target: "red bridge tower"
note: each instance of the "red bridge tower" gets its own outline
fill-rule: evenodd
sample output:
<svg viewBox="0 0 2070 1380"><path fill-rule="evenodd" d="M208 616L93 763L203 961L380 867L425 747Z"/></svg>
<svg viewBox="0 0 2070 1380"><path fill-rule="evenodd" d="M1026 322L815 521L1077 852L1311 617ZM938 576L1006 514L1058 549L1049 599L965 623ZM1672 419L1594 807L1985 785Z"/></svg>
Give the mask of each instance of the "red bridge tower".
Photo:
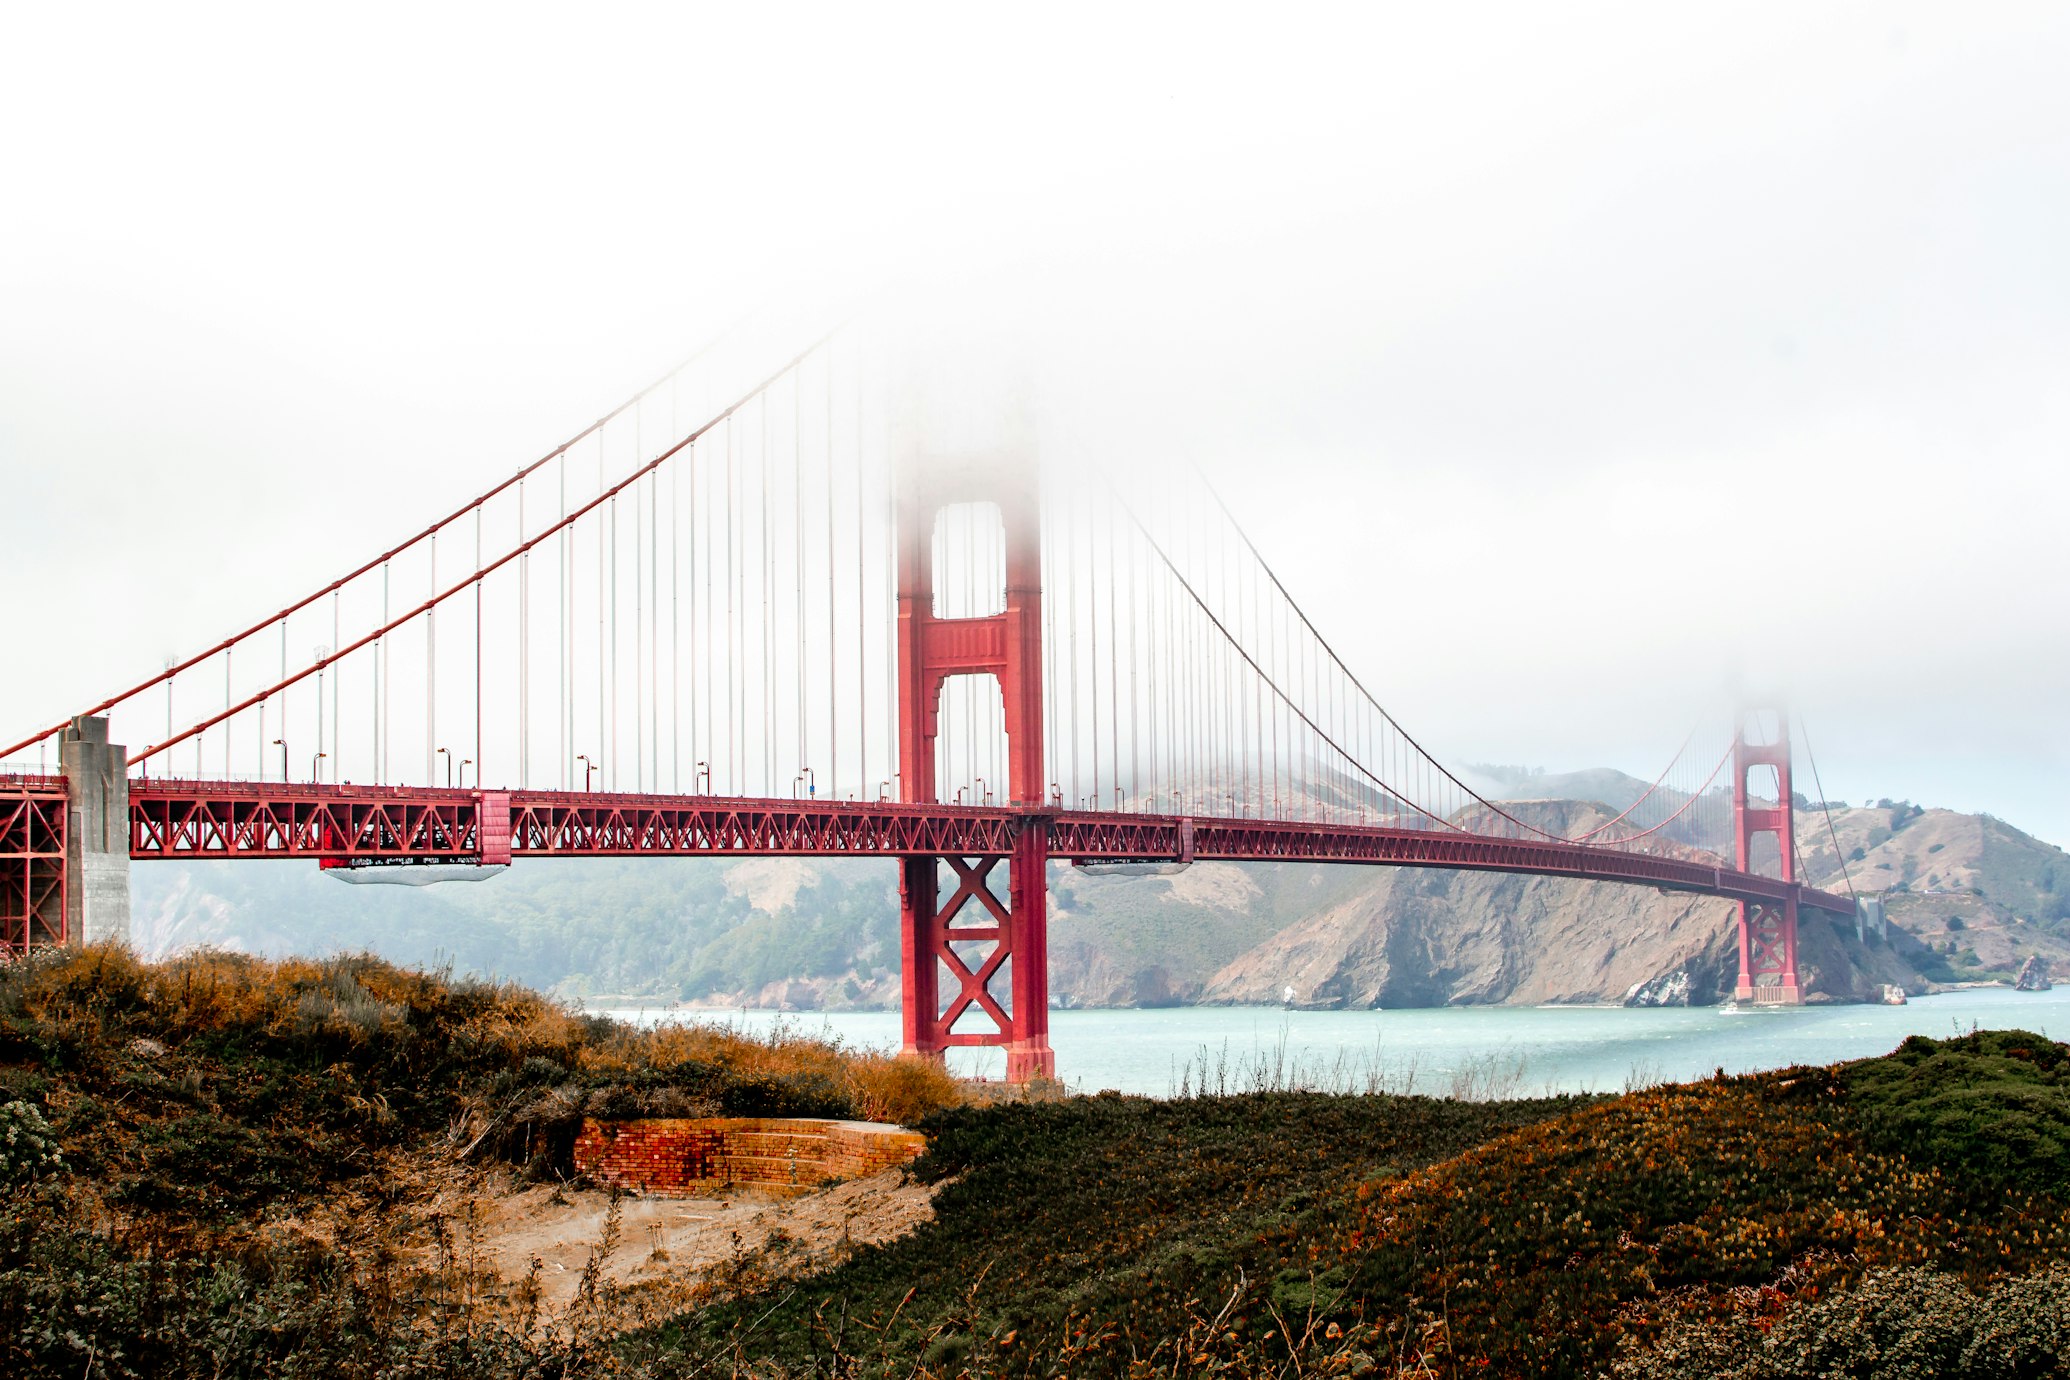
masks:
<svg viewBox="0 0 2070 1380"><path fill-rule="evenodd" d="M1008 755L1007 802L1016 813L1013 852L1008 859L918 855L902 858L903 1050L935 1057L951 1045L1004 1045L1011 1082L1055 1075L1047 1021L1046 882L1050 809L1044 787L1041 528L1038 481L1029 446L1010 446L1011 453L935 453L918 436L907 439L897 460L897 572L900 792L906 803L938 803L936 747L943 685L951 676L991 676L1003 703ZM945 508L962 503L996 504L1003 528L1005 585L1002 611L986 616L947 618L936 615L934 554L936 523ZM992 875L1006 861L1006 893L1002 898ZM1010 974L1004 1003L993 985L1003 969ZM940 978L946 973L956 985L944 1002ZM943 863L954 888L943 898Z"/></svg>
<svg viewBox="0 0 2070 1380"><path fill-rule="evenodd" d="M1733 753L1734 813L1738 870L1757 873L1756 846L1764 836L1772 836L1777 851L1780 880L1795 883L1794 825L1790 738L1786 713L1779 709L1743 711L1738 717ZM1797 963L1797 901L1794 886L1785 901L1741 900L1739 927L1739 967L1734 999L1762 1004L1797 1005L1801 1000ZM1751 792L1748 778L1761 768L1773 768L1773 804ZM1772 713L1772 732L1767 722Z"/></svg>

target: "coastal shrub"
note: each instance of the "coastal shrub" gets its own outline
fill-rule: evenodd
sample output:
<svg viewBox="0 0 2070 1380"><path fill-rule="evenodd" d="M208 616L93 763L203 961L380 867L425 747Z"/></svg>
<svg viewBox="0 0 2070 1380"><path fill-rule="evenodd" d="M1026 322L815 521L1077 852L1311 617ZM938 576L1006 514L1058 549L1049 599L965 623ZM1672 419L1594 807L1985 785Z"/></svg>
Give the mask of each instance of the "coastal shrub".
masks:
<svg viewBox="0 0 2070 1380"><path fill-rule="evenodd" d="M1988 1380L2033 1380L2070 1374L2070 1268L2058 1265L1973 1291L1957 1277L1930 1269L1873 1269L1858 1281L1792 1301L1775 1290L1745 1291L1726 1318L1694 1317L1677 1322L1646 1348L1621 1357L1611 1372L1624 1380L1675 1380L1690 1376L1731 1377L1735 1380L1911 1380L1915 1377L1962 1376Z"/></svg>
<svg viewBox="0 0 2070 1380"><path fill-rule="evenodd" d="M342 1380L435 1375L471 1380L536 1380L598 1373L594 1345L563 1330L537 1328L466 1304L466 1283L441 1262L409 1270L388 1257L260 1244L211 1256L138 1255L90 1232L52 1228L73 1205L55 1197L28 1210L0 1210L0 1372L15 1380L211 1380L227 1376L337 1377Z"/></svg>
<svg viewBox="0 0 2070 1380"><path fill-rule="evenodd" d="M1911 1036L1889 1056L1845 1066L1838 1077L1860 1126L1877 1147L1997 1185L2070 1191L2070 1050L2038 1034L2016 1030L1978 1032L1948 1040Z"/></svg>
<svg viewBox="0 0 2070 1380"><path fill-rule="evenodd" d="M476 1148L562 1175L582 1115L896 1116L913 1120L961 1099L961 1088L936 1067L853 1054L788 1027L762 1034L689 1026L645 1030L571 1010L523 988L404 969L368 955L272 960L204 951L149 965L117 945L47 953L0 969L0 1101L37 1100L73 1166L96 1177L124 1207L220 1228L261 1203L324 1190L374 1170L383 1154L414 1148Z"/></svg>
<svg viewBox="0 0 2070 1380"><path fill-rule="evenodd" d="M847 1073L847 1091L862 1119L910 1125L963 1100L962 1089L941 1063L931 1060L906 1058L876 1057L855 1059Z"/></svg>
<svg viewBox="0 0 2070 1380"><path fill-rule="evenodd" d="M0 1191L11 1190L64 1171L64 1161L55 1133L35 1106L22 1100L0 1104Z"/></svg>

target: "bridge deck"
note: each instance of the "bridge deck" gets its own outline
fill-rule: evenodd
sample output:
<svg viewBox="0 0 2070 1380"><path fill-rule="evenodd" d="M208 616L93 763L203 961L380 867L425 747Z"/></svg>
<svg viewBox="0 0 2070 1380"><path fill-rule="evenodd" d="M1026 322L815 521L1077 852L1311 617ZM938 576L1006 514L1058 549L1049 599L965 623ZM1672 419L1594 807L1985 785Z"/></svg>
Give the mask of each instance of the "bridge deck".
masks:
<svg viewBox="0 0 2070 1380"><path fill-rule="evenodd" d="M1795 893L1800 905L1852 916L1852 900L1695 858L1568 843L1341 823L861 802L139 779L130 782L131 856L137 858L324 858L344 860L474 860L500 852L493 821L485 844L481 828L484 802L507 809L509 856L866 856L945 855L1005 857L1022 829L1037 821L1048 829L1051 856L1081 862L1200 860L1332 862L1563 876L1756 901L1782 901Z"/></svg>

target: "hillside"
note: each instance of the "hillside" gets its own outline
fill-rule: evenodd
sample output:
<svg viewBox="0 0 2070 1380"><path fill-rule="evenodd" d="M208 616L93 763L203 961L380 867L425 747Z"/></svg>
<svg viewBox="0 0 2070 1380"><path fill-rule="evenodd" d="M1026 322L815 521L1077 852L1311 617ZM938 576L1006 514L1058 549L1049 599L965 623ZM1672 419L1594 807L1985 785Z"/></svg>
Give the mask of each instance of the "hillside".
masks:
<svg viewBox="0 0 2070 1380"><path fill-rule="evenodd" d="M273 964L212 953L156 966L101 947L0 968L0 1372L9 1376L440 1375L469 1380L604 1376L1319 1375L2057 1375L2070 1338L2070 1049L2021 1030L1908 1040L1885 1057L1591 1097L1486 1102L1272 1087L1243 1095L1062 1097L974 1104L933 1066L842 1053L785 1035L756 1042L709 1030L640 1031L568 1012L523 990L447 980L362 958ZM774 1202L738 1188L693 1200L617 1196L568 1177L557 1137L576 1117L787 1113L910 1117L930 1141L914 1168Z"/></svg>
<svg viewBox="0 0 2070 1380"><path fill-rule="evenodd" d="M1922 961L1928 976L1940 982L2012 976L2029 955L2040 955L2059 976L2070 977L2070 856L1994 817L1919 807L1908 802L1883 802L1878 805L1834 808L1830 833L1821 814L1800 815L1799 846L1807 877L1822 879L1837 877L1836 855L1843 858L1859 892L1882 894L1891 922L1924 944L1931 955Z"/></svg>
<svg viewBox="0 0 2070 1380"><path fill-rule="evenodd" d="M359 956L274 963L214 952L151 965L107 944L0 965L0 1376L512 1376L594 1373L602 1339L658 1309L673 1312L712 1276L752 1253L805 1264L911 1228L928 1195L860 1178L817 1200L724 1202L721 1223L686 1223L679 1204L631 1202L573 1179L572 1148L584 1117L804 1116L912 1121L962 1100L966 1093L937 1065L833 1048L780 1030L760 1039L708 1028L641 1030L573 1012L520 987L448 979Z"/></svg>
<svg viewBox="0 0 2070 1380"><path fill-rule="evenodd" d="M943 1183L933 1223L825 1273L707 1310L628 1346L628 1357L683 1360L738 1345L797 1374L1576 1376L1793 1376L2056 1375L2070 1336L2070 1240L2061 1205L2070 1184L2070 1048L2008 1030L1940 1042L1916 1036L1886 1058L1648 1090L1618 1098L1486 1103L1288 1093L1160 1101L1104 1095L1048 1105L952 1110L926 1124L935 1141L918 1172Z"/></svg>
<svg viewBox="0 0 2070 1380"><path fill-rule="evenodd" d="M1170 877L1119 876L1052 868L1052 999L1065 1007L1280 1002L1291 986L1298 1002L1347 1006L1623 1001L1635 985L1686 987L1698 1002L1724 996L1735 968L1730 905L1642 889L1541 878L1329 866L1200 864ZM300 863L146 864L136 869L136 945L148 957L206 944L271 955L367 949L404 963L442 963L576 997L622 995L714 1005L835 1009L895 1006L898 997L895 877L889 865L871 860L532 860L488 881L431 888L347 887ZM1894 928L1887 939L1858 943L1851 927L1814 917L1803 926L1804 974L1810 992L1847 1000L1894 982L1908 987L2009 976L2033 953L2070 975L2070 857L1994 818L1895 804L1821 811L1800 811L1798 848L1804 877L1844 891L1837 860L1845 858L1859 891L1885 894ZM1485 767L1479 771L1558 828L1584 827L1633 798L1644 784L1607 770L1552 777ZM1528 797L1528 793L1603 790L1602 802Z"/></svg>

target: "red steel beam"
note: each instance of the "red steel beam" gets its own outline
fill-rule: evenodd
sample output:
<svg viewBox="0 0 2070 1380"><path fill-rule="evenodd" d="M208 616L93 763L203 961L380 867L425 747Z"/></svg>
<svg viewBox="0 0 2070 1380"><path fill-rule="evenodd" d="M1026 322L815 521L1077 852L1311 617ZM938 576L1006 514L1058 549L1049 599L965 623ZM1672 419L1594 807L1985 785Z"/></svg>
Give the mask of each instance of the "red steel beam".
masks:
<svg viewBox="0 0 2070 1380"><path fill-rule="evenodd" d="M599 793L192 781L136 778L130 784L133 858L210 857L473 860L501 850L494 825L485 840L479 828L483 797L507 801L509 856L913 856L1008 857L1026 827L1045 827L1050 856L1075 861L1169 861L1187 856L1183 830L1191 823L1191 857L1198 860L1326 862L1534 874L1627 883L1742 900L1781 902L1794 894L1800 905L1851 916L1850 899L1690 858L1586 845L1327 823L1076 812L1033 814L1000 808Z"/></svg>

